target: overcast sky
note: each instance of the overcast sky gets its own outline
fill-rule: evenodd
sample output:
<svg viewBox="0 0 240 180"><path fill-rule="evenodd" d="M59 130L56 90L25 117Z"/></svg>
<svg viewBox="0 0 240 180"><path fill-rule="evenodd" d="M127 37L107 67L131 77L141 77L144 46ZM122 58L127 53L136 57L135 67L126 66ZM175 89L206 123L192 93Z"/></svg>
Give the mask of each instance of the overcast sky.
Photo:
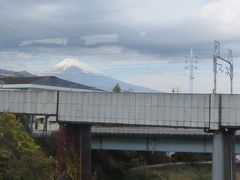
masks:
<svg viewBox="0 0 240 180"><path fill-rule="evenodd" d="M125 81L169 92L174 87L179 87L180 92L188 92L188 72L185 68L185 56L190 54L190 47L198 57L198 69L195 73L194 88L195 92L202 92L207 93L212 91L212 55L213 39L222 42L222 55L226 56L226 48L232 48L234 57L234 92L239 94L240 90L239 82L240 78L239 66L240 44L240 0L168 0L124 0L120 1L104 0L73 0L69 1L63 0L51 0L47 1L39 0L1 0L0 5L0 67L15 70L27 70L33 73L42 73L51 66L67 57L75 58L85 62L97 69L103 71L107 74ZM219 92L229 93L229 83L227 75L219 73Z"/></svg>

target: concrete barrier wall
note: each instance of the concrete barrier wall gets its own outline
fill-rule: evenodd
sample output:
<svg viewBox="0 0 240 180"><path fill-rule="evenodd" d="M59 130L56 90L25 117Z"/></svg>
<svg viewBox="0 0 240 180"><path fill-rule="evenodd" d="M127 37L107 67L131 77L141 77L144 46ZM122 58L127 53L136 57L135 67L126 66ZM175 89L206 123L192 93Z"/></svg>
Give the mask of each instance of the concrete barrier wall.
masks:
<svg viewBox="0 0 240 180"><path fill-rule="evenodd" d="M231 126L240 127L240 95L222 95L221 109L221 124L222 126L231 127Z"/></svg>
<svg viewBox="0 0 240 180"><path fill-rule="evenodd" d="M59 92L59 102L57 102L58 94L56 91L31 91L9 90L0 90L0 111L6 111L15 113L19 113L49 115L54 115L58 113L58 120L62 122L101 124L115 124L138 125L169 127L200 128L204 128L213 130L217 130L222 127L227 127L240 128L240 95L186 94L149 93L121 93L99 92Z"/></svg>
<svg viewBox="0 0 240 180"><path fill-rule="evenodd" d="M209 128L210 113L209 109L210 95L172 94L162 94L134 93L118 93L96 92L83 92L79 93L71 92L60 92L59 99L59 121L86 123L102 123L119 124L161 126L205 128Z"/></svg>
<svg viewBox="0 0 240 180"><path fill-rule="evenodd" d="M49 91L16 91L10 90L6 91L1 89L0 94L0 110L3 111L18 113L37 114L41 114L45 115L50 114L56 114L57 98L57 92Z"/></svg>

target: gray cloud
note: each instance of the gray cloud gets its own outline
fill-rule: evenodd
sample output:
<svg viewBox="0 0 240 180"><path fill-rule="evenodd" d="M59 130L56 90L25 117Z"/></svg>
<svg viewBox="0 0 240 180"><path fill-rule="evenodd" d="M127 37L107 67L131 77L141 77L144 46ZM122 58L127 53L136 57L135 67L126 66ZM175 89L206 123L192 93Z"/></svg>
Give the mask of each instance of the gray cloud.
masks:
<svg viewBox="0 0 240 180"><path fill-rule="evenodd" d="M71 1L57 0L46 1L38 0L33 1L29 0L15 0L11 1L3 0L0 4L0 49L4 50L9 49L16 49L24 52L28 48L34 51L34 48L26 47L22 48L17 45L28 42L43 41L47 39L67 38L66 49L73 48L96 49L94 48L110 45L121 47L141 53L158 54L164 56L182 56L186 50L192 47L196 49L210 49L201 52L205 57L211 54L212 43L214 39L222 40L235 47L240 37L239 32L233 32L228 29L232 28L219 28L225 25L232 25L238 29L237 22L231 22L238 17L238 13L229 15L228 19L217 15L214 10L226 5L225 0L217 1L205 1L199 0L192 2L185 0L181 1L177 0L165 1L154 0L150 3L148 0L118 1L103 0L97 1L79 1L75 0ZM57 48L62 48L62 45L43 43L29 43L34 47ZM106 37L113 34L117 37L114 42L107 40L99 42L99 38ZM86 43L80 39L84 37L95 37L94 43ZM235 6L240 4L234 0L230 0L235 2ZM234 7L230 6L229 8L234 10Z"/></svg>

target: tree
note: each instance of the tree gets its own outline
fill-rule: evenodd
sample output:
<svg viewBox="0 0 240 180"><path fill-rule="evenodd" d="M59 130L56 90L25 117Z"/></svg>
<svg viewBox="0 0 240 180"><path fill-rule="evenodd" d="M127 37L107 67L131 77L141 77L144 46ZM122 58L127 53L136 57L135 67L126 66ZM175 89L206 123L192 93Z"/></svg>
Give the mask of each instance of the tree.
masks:
<svg viewBox="0 0 240 180"><path fill-rule="evenodd" d="M55 179L55 171L54 173L55 165L55 159L49 158L42 152L40 147L36 143L33 138L30 137L29 134L24 131L23 126L16 118L13 114L5 113L0 113L0 179L18 179L39 180L44 179L48 180Z"/></svg>
<svg viewBox="0 0 240 180"><path fill-rule="evenodd" d="M114 92L121 92L121 88L119 84L117 83L112 90Z"/></svg>

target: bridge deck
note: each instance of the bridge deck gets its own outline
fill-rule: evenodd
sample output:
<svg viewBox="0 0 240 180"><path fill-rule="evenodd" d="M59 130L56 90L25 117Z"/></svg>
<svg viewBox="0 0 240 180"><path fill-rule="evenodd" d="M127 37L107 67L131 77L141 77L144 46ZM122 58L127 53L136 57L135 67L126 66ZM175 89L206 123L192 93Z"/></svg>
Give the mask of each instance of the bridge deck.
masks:
<svg viewBox="0 0 240 180"><path fill-rule="evenodd" d="M153 126L177 128L181 127L186 128L193 128L217 130L223 127L236 128L240 128L240 95L186 94L149 93L121 93L99 92L65 92L43 91L27 91L8 90L4 91L0 91L0 111L7 111L15 113L37 114L48 115L53 115L58 117L59 122L64 123L72 123L105 124L124 125L149 126Z"/></svg>

